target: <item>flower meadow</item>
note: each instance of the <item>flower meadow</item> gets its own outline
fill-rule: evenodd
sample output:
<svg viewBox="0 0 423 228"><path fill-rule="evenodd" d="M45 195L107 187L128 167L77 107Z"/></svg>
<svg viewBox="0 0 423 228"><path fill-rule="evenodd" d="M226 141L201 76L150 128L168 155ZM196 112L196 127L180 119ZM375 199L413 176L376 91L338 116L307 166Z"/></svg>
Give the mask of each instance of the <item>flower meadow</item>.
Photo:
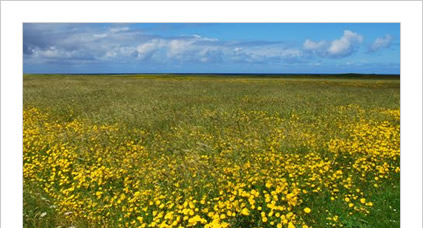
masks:
<svg viewBox="0 0 423 228"><path fill-rule="evenodd" d="M400 129L399 80L343 79L309 79L238 77L179 77L141 76L137 77L65 76L24 76L23 145L24 207L24 227L290 227L399 227Z"/></svg>

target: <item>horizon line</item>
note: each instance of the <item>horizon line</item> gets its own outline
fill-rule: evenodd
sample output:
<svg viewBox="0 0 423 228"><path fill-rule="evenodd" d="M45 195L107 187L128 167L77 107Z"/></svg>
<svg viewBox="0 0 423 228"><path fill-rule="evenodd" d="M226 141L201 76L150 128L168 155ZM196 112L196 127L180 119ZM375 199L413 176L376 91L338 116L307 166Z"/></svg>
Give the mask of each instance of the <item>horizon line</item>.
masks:
<svg viewBox="0 0 423 228"><path fill-rule="evenodd" d="M392 73L337 73L212 73L214 72L206 73L187 72L181 73L171 73L173 72L165 73L153 73L149 72L127 73L123 72L117 73L90 73L86 72L88 73L23 73L25 76L25 74L40 75L58 75L56 74L63 75L126 75L149 74L155 74L157 75L162 74L183 75L183 74L198 75L385 75L400 76L400 74Z"/></svg>

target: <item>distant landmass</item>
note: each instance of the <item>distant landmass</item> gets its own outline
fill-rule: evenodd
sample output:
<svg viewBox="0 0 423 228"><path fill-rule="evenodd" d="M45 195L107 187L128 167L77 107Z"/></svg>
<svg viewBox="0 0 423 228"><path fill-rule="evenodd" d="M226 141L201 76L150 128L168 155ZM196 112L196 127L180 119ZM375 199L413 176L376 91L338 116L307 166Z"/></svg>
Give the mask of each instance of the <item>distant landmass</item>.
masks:
<svg viewBox="0 0 423 228"><path fill-rule="evenodd" d="M400 79L400 74L370 74L348 73L332 74L328 74L298 73L62 73L32 74L23 74L26 75L30 75L49 76L58 75L89 76L145 76L159 76L164 77L192 76L211 77L226 77L230 76L235 77L273 77L296 78L335 78L339 79L342 78L351 79L355 78L356 79L360 78L367 79Z"/></svg>

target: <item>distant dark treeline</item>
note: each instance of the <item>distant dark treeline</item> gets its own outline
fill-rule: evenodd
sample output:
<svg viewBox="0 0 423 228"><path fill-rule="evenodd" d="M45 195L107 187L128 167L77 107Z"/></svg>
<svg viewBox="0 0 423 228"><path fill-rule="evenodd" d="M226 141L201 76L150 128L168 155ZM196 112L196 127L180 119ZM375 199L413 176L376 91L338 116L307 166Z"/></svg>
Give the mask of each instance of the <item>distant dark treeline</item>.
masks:
<svg viewBox="0 0 423 228"><path fill-rule="evenodd" d="M287 78L331 78L338 79L342 78L349 79L400 79L400 74L358 74L354 73L334 74L306 74L308 73L300 74L296 73L290 74L262 73L73 73L69 74L67 73L59 74L55 73L53 74L25 74L23 75L44 76L58 76L62 75L65 76L69 75L76 76L109 76L149 76L172 77L189 76L212 77L229 77L227 76L236 77L267 77L276 78L280 77Z"/></svg>

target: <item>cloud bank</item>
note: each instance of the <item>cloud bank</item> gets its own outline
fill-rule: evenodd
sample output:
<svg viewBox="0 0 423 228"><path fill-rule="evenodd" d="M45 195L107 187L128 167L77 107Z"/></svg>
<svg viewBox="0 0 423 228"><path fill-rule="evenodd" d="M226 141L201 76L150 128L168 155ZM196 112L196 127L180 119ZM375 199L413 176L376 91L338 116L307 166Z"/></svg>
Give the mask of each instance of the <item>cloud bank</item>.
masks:
<svg viewBox="0 0 423 228"><path fill-rule="evenodd" d="M255 69L281 72L285 69L296 69L303 72L306 66L317 70L348 62L358 62L351 56L360 51L364 41L363 35L347 29L337 38L330 40L299 39L295 41L273 40L269 37L265 40L247 40L219 39L209 35L187 34L175 35L160 31L160 36L155 28L148 30L126 24L104 24L24 23L23 42L24 69L46 69L50 66L55 69L65 69L79 71L109 71L113 69L123 69L137 72L150 71L155 72L158 67L172 71L186 69L197 69L207 71L241 69ZM390 46L392 38L389 34L384 37L378 38L370 45L366 46L367 52L377 52ZM219 69L214 68L219 65Z"/></svg>
<svg viewBox="0 0 423 228"><path fill-rule="evenodd" d="M206 63L223 61L251 63L270 62L268 63L297 61L302 55L302 51L297 48L290 47L283 42L273 42L259 41L253 42L221 41L215 38L196 35L189 35L170 37L163 37L147 33L141 30L131 30L127 27L116 27L104 29L85 27L75 27L65 24L24 24L24 56L27 63L71 62L90 63L102 61L142 62L149 61L161 63L178 62L201 62Z"/></svg>

